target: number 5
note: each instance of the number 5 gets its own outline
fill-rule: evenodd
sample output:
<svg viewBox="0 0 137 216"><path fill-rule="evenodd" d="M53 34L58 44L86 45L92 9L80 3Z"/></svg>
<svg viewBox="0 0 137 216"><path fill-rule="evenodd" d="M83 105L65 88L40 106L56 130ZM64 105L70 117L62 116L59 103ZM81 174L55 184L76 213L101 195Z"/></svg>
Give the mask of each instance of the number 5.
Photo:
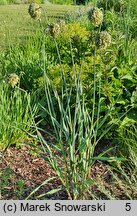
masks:
<svg viewBox="0 0 137 216"><path fill-rule="evenodd" d="M131 203L126 203L125 211L126 209L126 211L130 211L131 209Z"/></svg>

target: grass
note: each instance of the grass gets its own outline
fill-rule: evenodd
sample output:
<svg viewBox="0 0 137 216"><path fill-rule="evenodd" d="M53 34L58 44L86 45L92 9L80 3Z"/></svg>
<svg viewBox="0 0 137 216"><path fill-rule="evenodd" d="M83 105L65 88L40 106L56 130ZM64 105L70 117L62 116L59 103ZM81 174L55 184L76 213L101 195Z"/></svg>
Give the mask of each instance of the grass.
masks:
<svg viewBox="0 0 137 216"><path fill-rule="evenodd" d="M31 101L30 94L21 90L17 87L14 89L6 84L4 83L6 82L1 81L0 89L1 93L0 99L1 109L0 116L1 120L0 131L0 150L6 151L5 150L12 144L21 143L28 138L28 134L26 133L30 133L32 131L31 127L33 126L33 119L34 113L36 114L35 110L31 116L31 110L30 112Z"/></svg>
<svg viewBox="0 0 137 216"><path fill-rule="evenodd" d="M1 5L0 8L0 18L1 22L0 29L0 42L1 40L0 47L1 49L6 47L10 44L15 43L13 44L19 43L30 35L31 35L33 31L35 34L35 30L39 28L39 27L38 23L31 19L27 11L28 11L28 5L24 4L26 5ZM65 5L42 5L49 19L57 18L62 17L67 13L74 10L78 8L78 6Z"/></svg>

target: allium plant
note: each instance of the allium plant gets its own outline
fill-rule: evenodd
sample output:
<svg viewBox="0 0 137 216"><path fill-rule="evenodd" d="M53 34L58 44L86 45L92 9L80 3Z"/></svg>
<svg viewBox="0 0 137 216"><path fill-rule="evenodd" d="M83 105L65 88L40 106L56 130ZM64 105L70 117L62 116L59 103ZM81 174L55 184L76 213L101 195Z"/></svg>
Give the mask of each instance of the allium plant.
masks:
<svg viewBox="0 0 137 216"><path fill-rule="evenodd" d="M67 80L64 74L64 70L61 61L58 45L55 38L53 38L57 49L58 56L60 63L62 84L61 89L61 95L58 91L52 84L46 72L46 65L48 65L46 61L45 54L46 56L45 49L43 51L44 70L45 90L45 96L47 103L47 107L42 107L43 109L49 116L54 130L52 135L56 141L53 143L49 143L45 140L41 134L39 129L37 128L38 137L43 147L44 155L43 157L48 161L56 173L62 184L67 192L69 199L88 199L91 188L94 183L91 177L91 167L95 162L97 160L111 160L111 157L108 158L103 156L108 152L113 149L111 148L99 154L98 156L94 156L96 146L98 145L100 141L108 132L116 122L112 123L100 136L98 132L101 127L104 123L111 112L113 105L105 116L103 117L100 116L100 111L101 101L100 97L97 105L98 115L96 120L95 113L96 82L96 70L94 66L94 85L93 106L92 114L91 116L86 106L85 97L83 91L83 87L81 79L80 80L82 70L76 73L74 64L72 69L75 76L75 80L72 86L67 85ZM101 90L101 81L99 81L99 87ZM72 97L73 99L73 110L72 107ZM96 56L95 59L94 65L96 64ZM113 157L114 161L118 159ZM73 59L73 53L71 53L72 57ZM49 133L47 130L45 133ZM122 160L120 157L118 160ZM75 96L74 93L74 88L75 90ZM122 115L120 119L123 117Z"/></svg>
<svg viewBox="0 0 137 216"><path fill-rule="evenodd" d="M100 114L101 100L101 73L98 83L96 77L96 53L97 45L95 44L94 57L93 55L94 60L93 99L92 115L90 114L86 104L86 100L83 91L83 86L81 78L82 66L80 71L76 71L71 40L69 37L70 45L70 54L73 62L72 69L75 78L73 85L69 85L66 79L56 38L60 29L58 24L49 26L49 32L55 44L61 71L61 76L62 82L61 89L61 93L53 86L48 76L47 69L49 63L45 49L45 39L42 48L43 62L44 84L45 88L45 98L47 106L46 108L41 105L43 109L50 118L53 129L52 135L54 138L54 143L48 143L40 133L41 129L36 127L38 137L43 147L44 157L52 167L56 173L68 195L68 199L89 199L89 193L93 184L93 181L91 177L91 167L95 162L97 160L111 160L111 158L103 157L108 152L113 149L111 148L95 157L95 149L102 138L106 135L116 122L114 122L107 127L100 135L99 131L114 107L113 103L106 115L102 117ZM103 21L103 14L101 10L97 8L93 8L90 14L90 19L95 27L99 27ZM111 38L109 34L105 32L100 34L99 43L102 46L107 47L111 42ZM96 94L97 84L99 91L98 104L96 98ZM97 111L97 116L95 116L95 108ZM47 37L44 31L44 39ZM120 116L118 120L119 120L124 116ZM118 159L113 157L114 161ZM45 131L45 133L49 133L49 131ZM72 99L73 101L73 107L72 104Z"/></svg>

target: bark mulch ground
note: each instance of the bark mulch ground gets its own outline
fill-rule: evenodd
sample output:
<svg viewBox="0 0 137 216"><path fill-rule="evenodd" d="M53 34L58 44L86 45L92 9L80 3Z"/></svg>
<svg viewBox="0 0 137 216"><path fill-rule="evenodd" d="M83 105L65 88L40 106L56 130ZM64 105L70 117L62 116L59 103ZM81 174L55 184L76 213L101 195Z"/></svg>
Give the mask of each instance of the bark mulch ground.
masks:
<svg viewBox="0 0 137 216"><path fill-rule="evenodd" d="M37 187L44 181L49 178L56 177L56 174L46 161L37 154L35 155L30 152L30 148L26 145L21 148L11 147L6 151L0 162L1 176L1 188L2 192L1 195L1 199L24 199ZM117 185L118 184L113 185L111 176L106 164L98 162L92 166L92 173L91 178L98 181L101 186L102 183L105 192L102 192L97 185L93 185L92 190L92 194L96 195L102 199L108 199L105 194L107 190L110 195L115 195L115 197L119 199L123 199L127 198L124 193L124 190ZM40 188L30 199L37 199L38 195L45 193L53 189L61 188L62 186L61 182L56 178ZM42 199L57 199L59 200L68 199L66 192L62 190L53 195L47 196ZM19 186L19 181L23 182L23 186Z"/></svg>
<svg viewBox="0 0 137 216"><path fill-rule="evenodd" d="M21 199L25 199L31 192L34 189L47 179L51 178L56 176L56 175L52 169L44 159L37 155L33 155L30 151L30 149L26 146L23 147L19 149L15 147L11 147L7 150L2 159L0 163L1 173L3 170L3 175L5 174L7 175L7 179L8 183L4 188L2 199L17 199L17 195L16 192L18 189L17 184L18 186L18 181L22 180L24 183L24 191L20 198ZM40 189L36 195L47 192L47 191L58 188L62 186L60 181L56 178ZM3 181L6 181L6 177L2 176ZM64 195L64 194L62 194L62 200ZM37 198L35 197L31 197L31 199L33 198ZM59 197L53 197L55 198L53 199L57 198ZM65 198L66 198L66 194L65 193Z"/></svg>

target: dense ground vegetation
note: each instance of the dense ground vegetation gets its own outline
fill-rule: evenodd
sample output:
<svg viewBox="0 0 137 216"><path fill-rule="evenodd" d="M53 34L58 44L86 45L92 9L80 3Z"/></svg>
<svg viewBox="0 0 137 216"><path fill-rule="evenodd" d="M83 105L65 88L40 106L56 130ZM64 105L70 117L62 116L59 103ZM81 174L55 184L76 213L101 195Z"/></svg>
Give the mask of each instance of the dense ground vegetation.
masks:
<svg viewBox="0 0 137 216"><path fill-rule="evenodd" d="M136 9L134 5L134 0L130 1L96 0L85 6L65 6L48 4L42 5L35 4L27 5L0 5L0 18L1 22L0 29L1 47L0 56L0 117L1 121L0 130L1 184L1 199L5 198L8 187L12 188L9 197L16 199L26 198L41 199L63 193L66 199L137 199L137 61L136 57L137 51L137 28ZM23 166L19 168L20 162L24 153L24 167L27 160L32 168L35 162L41 163L45 170L45 176L42 171L38 181L26 192L27 183ZM21 178L15 180L18 169L22 169ZM26 160L25 154L30 158ZM35 169L40 170L39 166ZM47 185L46 189L42 188ZM14 159L17 163L13 163Z"/></svg>

